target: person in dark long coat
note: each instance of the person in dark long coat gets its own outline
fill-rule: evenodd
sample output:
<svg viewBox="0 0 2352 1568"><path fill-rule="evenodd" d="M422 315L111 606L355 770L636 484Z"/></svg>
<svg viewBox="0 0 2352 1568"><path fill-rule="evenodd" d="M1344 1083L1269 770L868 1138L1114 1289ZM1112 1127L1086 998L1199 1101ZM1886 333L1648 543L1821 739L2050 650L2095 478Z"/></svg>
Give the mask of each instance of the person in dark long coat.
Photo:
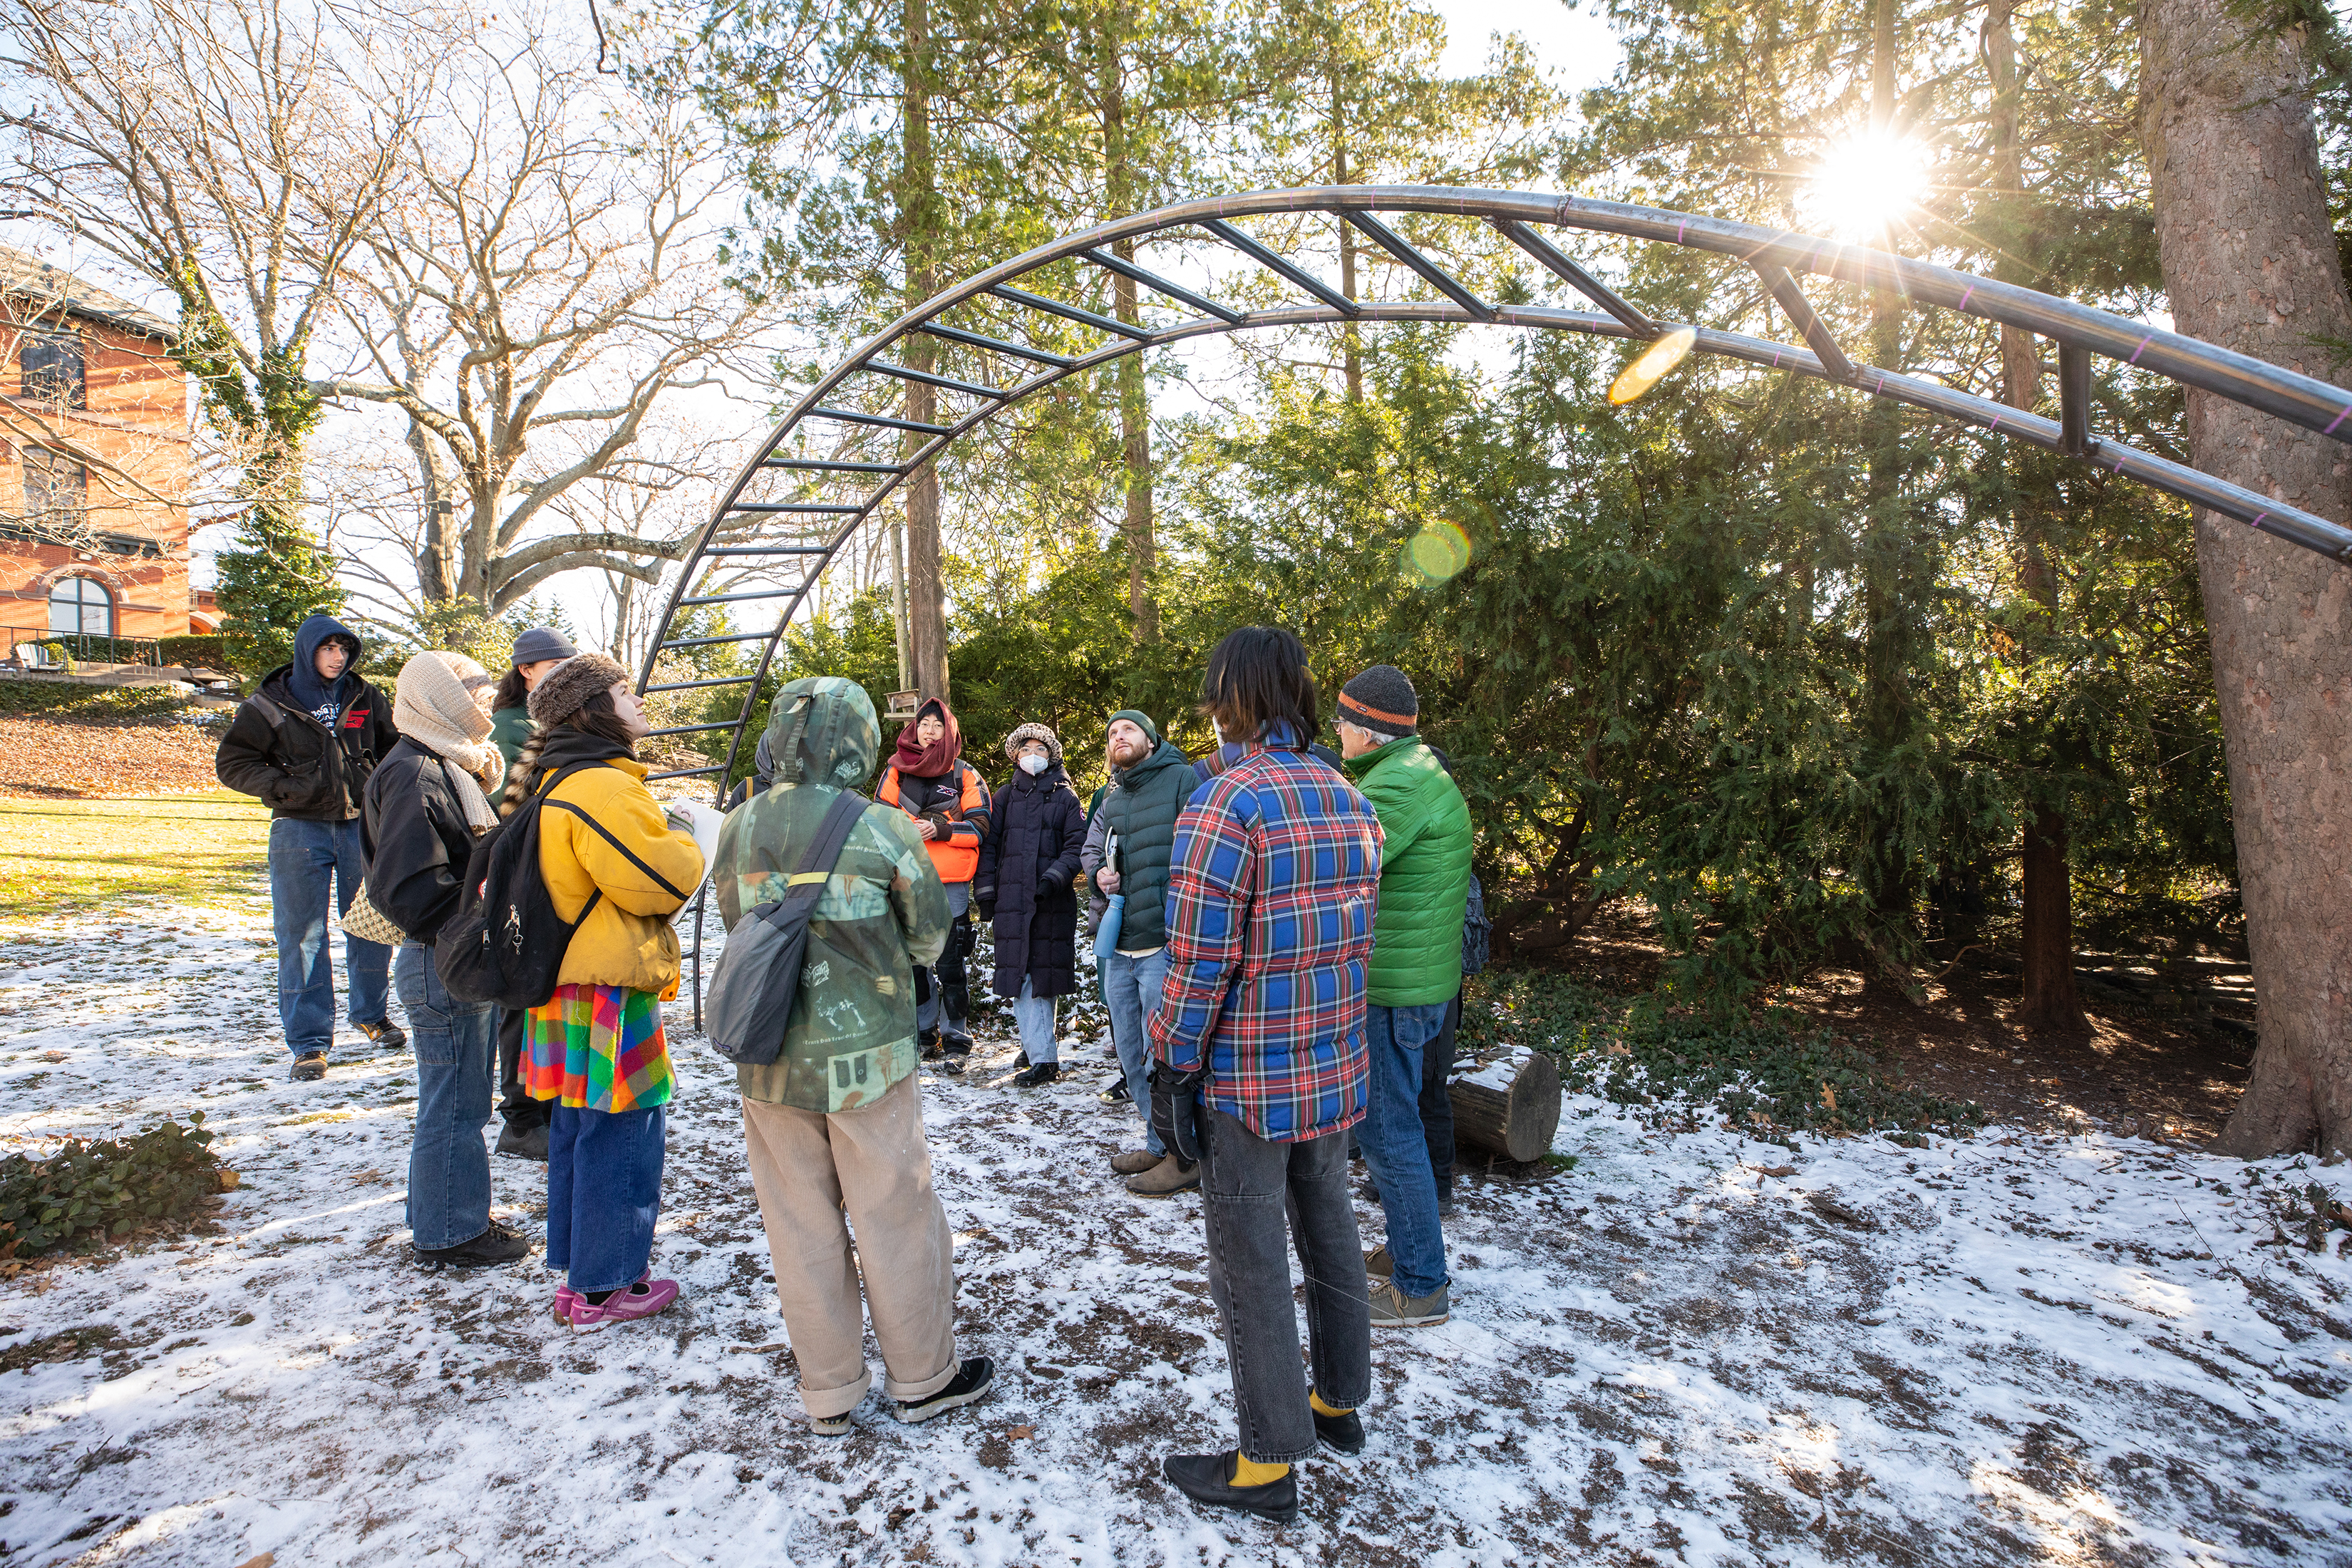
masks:
<svg viewBox="0 0 2352 1568"><path fill-rule="evenodd" d="M1014 1081L1024 1088L1051 1082L1059 1075L1055 998L1076 992L1076 936L1078 904L1074 884L1080 868L1087 816L1064 768L1062 745L1049 726L1025 722L1012 732L1003 748L1017 770L992 799L993 827L982 847L974 895L982 917L992 921L995 956L993 990L1012 1001L1026 1061Z"/></svg>

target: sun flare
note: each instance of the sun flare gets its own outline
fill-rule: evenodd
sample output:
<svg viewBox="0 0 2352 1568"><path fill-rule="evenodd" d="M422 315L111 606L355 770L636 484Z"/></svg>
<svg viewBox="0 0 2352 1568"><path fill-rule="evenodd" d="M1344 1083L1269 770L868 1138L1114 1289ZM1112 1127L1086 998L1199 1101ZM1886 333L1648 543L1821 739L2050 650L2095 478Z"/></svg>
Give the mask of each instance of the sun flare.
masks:
<svg viewBox="0 0 2352 1568"><path fill-rule="evenodd" d="M1905 226L1927 194L1928 168L1927 148L1907 138L1863 132L1831 146L1820 157L1801 195L1801 205L1809 224L1832 237L1860 243L1876 242Z"/></svg>

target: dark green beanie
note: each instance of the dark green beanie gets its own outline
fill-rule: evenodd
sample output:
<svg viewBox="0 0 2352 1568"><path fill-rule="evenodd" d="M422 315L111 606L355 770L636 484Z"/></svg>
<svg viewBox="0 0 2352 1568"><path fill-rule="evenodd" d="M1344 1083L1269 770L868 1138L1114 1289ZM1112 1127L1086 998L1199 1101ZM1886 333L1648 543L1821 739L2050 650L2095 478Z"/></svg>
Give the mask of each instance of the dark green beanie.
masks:
<svg viewBox="0 0 2352 1568"><path fill-rule="evenodd" d="M1115 722L1122 719L1131 721L1143 731L1149 740L1156 749L1161 742L1160 732L1150 718L1139 710L1129 709L1115 712L1108 722Z"/></svg>

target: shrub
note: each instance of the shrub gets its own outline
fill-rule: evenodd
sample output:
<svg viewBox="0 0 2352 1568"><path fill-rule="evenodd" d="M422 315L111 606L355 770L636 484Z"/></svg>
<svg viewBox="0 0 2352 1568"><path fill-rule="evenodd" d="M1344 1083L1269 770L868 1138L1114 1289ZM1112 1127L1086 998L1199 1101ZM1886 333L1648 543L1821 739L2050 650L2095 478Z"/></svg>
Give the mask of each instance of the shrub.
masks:
<svg viewBox="0 0 2352 1568"><path fill-rule="evenodd" d="M205 1198L223 1190L223 1173L208 1147L213 1138L199 1111L190 1114L188 1128L169 1121L131 1140L70 1141L55 1154L37 1161L18 1153L0 1160L0 1258L24 1258L65 1249L89 1250L106 1239L122 1237L145 1222L184 1218Z"/></svg>
<svg viewBox="0 0 2352 1568"><path fill-rule="evenodd" d="M1956 1134L1982 1121L1979 1107L1927 1093L1901 1082L1897 1065L1822 1028L1805 1033L1796 1016L1778 1010L1731 1022L1674 1013L1651 995L1622 999L1554 974L1491 971L1468 983L1458 1037L1465 1058L1496 1044L1525 1045L1557 1056L1569 1091L1592 1092L1632 1108L1646 1124L1660 1125L1709 1113L1761 1137L1784 1137L1800 1130L1822 1135L1884 1130L1913 1137L1932 1130Z"/></svg>
<svg viewBox="0 0 2352 1568"><path fill-rule="evenodd" d="M190 705L186 692L173 686L97 687L54 681L0 679L0 717L37 717L108 726L132 721L163 719L178 714Z"/></svg>
<svg viewBox="0 0 2352 1568"><path fill-rule="evenodd" d="M189 634L156 638L157 661L159 665L230 672L227 637L219 634Z"/></svg>

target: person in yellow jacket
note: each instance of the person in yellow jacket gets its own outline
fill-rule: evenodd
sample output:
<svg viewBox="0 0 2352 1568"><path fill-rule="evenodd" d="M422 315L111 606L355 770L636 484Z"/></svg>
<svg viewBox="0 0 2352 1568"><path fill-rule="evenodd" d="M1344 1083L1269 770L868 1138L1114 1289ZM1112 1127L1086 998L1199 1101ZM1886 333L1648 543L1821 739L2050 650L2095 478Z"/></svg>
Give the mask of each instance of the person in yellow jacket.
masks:
<svg viewBox="0 0 2352 1568"><path fill-rule="evenodd" d="M678 1296L676 1281L652 1279L649 1262L663 1168L666 1106L675 1090L659 1004L677 993L681 949L670 920L704 878L704 858L689 834L674 829L644 782L647 771L635 747L650 731L624 668L604 655L580 654L555 667L530 693L528 709L538 731L521 748L507 785L509 811L533 794L545 795L539 816L540 869L559 919L576 923L551 999L528 1014L522 1069L525 1090L551 1102L546 1260L567 1274L554 1299L554 1316L579 1332L653 1315Z"/></svg>

